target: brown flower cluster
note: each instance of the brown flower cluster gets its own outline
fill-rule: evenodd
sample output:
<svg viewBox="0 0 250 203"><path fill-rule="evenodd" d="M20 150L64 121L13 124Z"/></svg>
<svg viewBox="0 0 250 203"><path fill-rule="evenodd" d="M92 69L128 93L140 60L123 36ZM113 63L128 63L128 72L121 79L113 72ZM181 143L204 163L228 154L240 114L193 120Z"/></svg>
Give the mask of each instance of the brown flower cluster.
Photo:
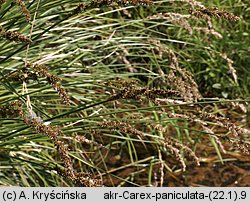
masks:
<svg viewBox="0 0 250 203"><path fill-rule="evenodd" d="M219 136L216 136L214 132L208 127L204 125L208 125L207 124L203 125L203 124L201 125L204 132L209 134L210 137L214 138L215 141L222 151L224 153L226 153L226 150L225 150L224 146L218 137Z"/></svg>
<svg viewBox="0 0 250 203"><path fill-rule="evenodd" d="M194 151L187 146L181 143L177 140L171 137L167 136L165 136L164 141L161 142L164 147L172 154L175 155L176 159L180 162L182 166L182 170L184 171L186 170L186 166L185 162L183 158L182 152L186 152L184 153L190 158L194 160L197 165L200 165L199 158L196 156ZM163 135L166 131L166 127L165 129L162 125L156 124L158 125L153 124L149 125L154 129L163 133Z"/></svg>
<svg viewBox="0 0 250 203"><path fill-rule="evenodd" d="M152 1L150 0L93 0L88 4L80 3L73 11L73 15L76 14L80 13L85 10L96 8L103 7L101 6L118 5L135 5L133 6L142 5L148 5L152 4Z"/></svg>
<svg viewBox="0 0 250 203"><path fill-rule="evenodd" d="M10 31L6 31L1 25L0 28L0 35L6 39L11 40L9 41L23 42L28 44L32 43L32 40L29 38L25 36L18 32Z"/></svg>
<svg viewBox="0 0 250 203"><path fill-rule="evenodd" d="M112 1L117 2L120 6L121 4L128 5L148 5L152 4L152 1L150 0L114 0Z"/></svg>
<svg viewBox="0 0 250 203"><path fill-rule="evenodd" d="M188 18L190 18L190 15L183 15L179 13L167 12L169 13L158 13L154 15L146 17L149 19L163 19L168 21L175 25L176 25L181 27L189 32L189 34L192 34L193 30L189 22L188 23Z"/></svg>
<svg viewBox="0 0 250 203"><path fill-rule="evenodd" d="M250 154L250 143L243 139L229 139L230 143L232 143L234 149L237 149L246 154Z"/></svg>
<svg viewBox="0 0 250 203"><path fill-rule="evenodd" d="M185 15L178 13L169 12L167 13L159 13L146 17L149 19L159 20L161 19L166 20L170 22L174 25L178 26L188 31L189 34L193 34L194 29L195 30L203 33L207 35L212 35L216 37L217 38L223 38L221 34L213 29L211 26L212 23L208 21L208 24L210 24L206 27L195 27L191 26L188 20L190 19L195 20L199 19L198 18L191 15Z"/></svg>
<svg viewBox="0 0 250 203"><path fill-rule="evenodd" d="M14 102L10 102L6 105L0 105L0 117L6 118L7 117L18 117L20 114L20 112L22 108L22 102L20 101L12 101Z"/></svg>
<svg viewBox="0 0 250 203"><path fill-rule="evenodd" d="M91 4L96 6L109 5L114 4L123 5L148 5L152 4L152 1L148 0L92 0Z"/></svg>
<svg viewBox="0 0 250 203"><path fill-rule="evenodd" d="M161 97L163 98L167 98L177 96L181 96L180 92L175 90L169 89L160 89L144 87L137 87L137 81L131 80L115 79L117 80L111 80L100 84L106 85L112 88L112 93L113 95L110 100L125 99L131 99L140 101L144 98L146 98L153 101L157 98Z"/></svg>
<svg viewBox="0 0 250 203"><path fill-rule="evenodd" d="M162 58L168 56L169 66L168 74L162 69L160 67L158 71L160 76L159 82L162 83L161 86L167 86L172 89L176 90L184 101L187 102L191 102L199 100L202 97L199 91L198 86L193 77L192 73L186 69L179 66L178 58L177 57L173 50L165 46L162 46L161 42L158 40L148 40L150 44L154 44L156 46L151 50L153 51ZM180 101L175 100L179 103Z"/></svg>
<svg viewBox="0 0 250 203"><path fill-rule="evenodd" d="M118 93L117 93L111 98L114 99L131 99L141 101L143 97L154 101L157 97L162 97L166 98L174 96L180 96L180 94L178 91L174 90L168 90L158 89L152 88L154 89L150 89L147 87L140 88L134 87L126 87L119 89Z"/></svg>
<svg viewBox="0 0 250 203"><path fill-rule="evenodd" d="M233 65L234 61L229 58L228 57L225 53L221 54L223 53L218 54L225 60L228 65L229 69L229 71L231 74L233 79L236 84L238 83L238 79L237 72L234 66Z"/></svg>
<svg viewBox="0 0 250 203"><path fill-rule="evenodd" d="M25 1L19 0L13 0L13 4L14 3L20 7L21 12L25 17L28 22L30 22L31 18L31 16L24 2ZM0 9L2 5L3 4L7 1L5 0L0 0Z"/></svg>
<svg viewBox="0 0 250 203"><path fill-rule="evenodd" d="M30 22L31 18L30 14L24 2L25 1L19 0L13 0L14 3L20 7L21 13L25 16L27 21Z"/></svg>
<svg viewBox="0 0 250 203"><path fill-rule="evenodd" d="M46 78L47 82L57 91L62 100L65 104L69 104L69 98L67 93L60 83L61 79L58 77L53 75L48 72L49 68L48 67L43 65L33 64L27 63L26 66L18 70L13 72L8 76L8 80L12 80L20 82L24 82L28 83L30 79L31 80L38 80L39 77L43 77Z"/></svg>
<svg viewBox="0 0 250 203"><path fill-rule="evenodd" d="M103 148L103 145L94 141L95 140L91 140L87 139L84 135L77 135L75 138L76 141L82 144L94 145L95 146L99 148ZM93 134L95 134L94 132Z"/></svg>
<svg viewBox="0 0 250 203"><path fill-rule="evenodd" d="M113 96L112 95L111 100L124 99L132 99L141 101L143 97L151 100L155 100L158 97L162 97L167 98L173 96L180 96L179 92L174 90L168 89L168 90L152 88L151 89L147 87L137 87L137 82L135 81L118 79L116 80L110 81L103 83L103 84L108 86L112 88L112 92Z"/></svg>
<svg viewBox="0 0 250 203"><path fill-rule="evenodd" d="M216 122L217 125L223 127L229 131L233 136L238 137L245 134L250 134L250 130L248 130L239 126L234 123L229 121L229 118L220 117L215 115L211 113L203 112L205 111L200 111L199 113L201 117L201 119L205 120L205 119L212 122Z"/></svg>
<svg viewBox="0 0 250 203"><path fill-rule="evenodd" d="M192 7L196 7L205 8L205 7L201 2L194 0L168 0L168 2L181 2L186 3L192 6Z"/></svg>
<svg viewBox="0 0 250 203"><path fill-rule="evenodd" d="M239 149L244 153L249 152L249 145L243 138L244 135L250 134L250 130L241 127L230 121L229 118L224 117L213 114L208 112L202 111L197 109L195 112L191 113L192 112L180 113L170 113L168 114L169 118L173 118L186 120L190 122L194 122L199 124L204 132L208 134L209 134L209 136L214 138L215 141L224 153L226 152L222 143L219 136L217 136L215 132L211 129L211 124L216 125L225 129L232 135L234 136L234 139L230 138L229 134L225 137L229 139L229 140L232 145L233 143L233 147Z"/></svg>
<svg viewBox="0 0 250 203"><path fill-rule="evenodd" d="M187 157L192 159L193 160L194 160L197 165L200 165L199 160L199 158L195 155L194 151L187 146L181 143L177 140L171 137L165 137L163 141L160 141L161 145L169 152L174 155L177 161L181 163L182 169L184 171L186 170L186 166L183 155L183 151L187 156ZM140 140L143 136L144 138L143 133L131 125L125 122L121 121L104 121L99 123L100 126L106 129L113 130L117 130L123 133L137 136ZM152 127L157 130L162 131L164 134L165 130L162 126L156 125L149 125Z"/></svg>
<svg viewBox="0 0 250 203"><path fill-rule="evenodd" d="M195 155L194 151L190 149L190 148L183 144L173 138L169 137L166 137L164 141L163 140L163 145L171 154L175 155L176 159L180 162L182 166L182 170L185 171L186 169L186 165L182 155L182 151L184 151L187 155L195 161L197 165L200 165L199 158Z"/></svg>
<svg viewBox="0 0 250 203"><path fill-rule="evenodd" d="M184 101L191 102L196 101L201 98L200 92L199 92L197 83L194 80L192 75L188 70L180 68L179 65L178 60L175 54L172 50L168 50L169 55L170 67L171 68L167 76L167 83L172 87L178 91L184 100Z"/></svg>
<svg viewBox="0 0 250 203"><path fill-rule="evenodd" d="M216 31L212 28L204 27L195 27L195 30L199 31L207 35L210 34L208 35L212 35L216 37L217 38L222 39L223 37L220 33Z"/></svg>
<svg viewBox="0 0 250 203"><path fill-rule="evenodd" d="M37 78L37 76L43 77L47 79L48 83L57 91L59 95L62 99L65 104L69 104L69 99L68 95L66 91L59 82L62 80L58 77L53 75L48 72L49 68L48 67L43 65L33 64L28 63L25 68L20 71L23 71L25 77L27 80L28 76L29 76L33 78Z"/></svg>
<svg viewBox="0 0 250 203"><path fill-rule="evenodd" d="M44 134L50 138L53 142L57 149L57 150L61 157L62 161L64 165L65 173L66 177L70 179L72 181L77 185L88 186L98 186L94 184L98 182L99 181L91 179L83 174L75 172L73 166L72 161L69 155L68 148L66 144L63 141L59 140L59 137L65 137L64 133L57 127L49 126L51 125L46 125L41 118L36 115L31 109L28 114L29 115L24 115L26 114L22 113L21 114L25 123L33 128L36 132L36 133L40 133Z"/></svg>
<svg viewBox="0 0 250 203"><path fill-rule="evenodd" d="M24 123L33 128L36 132L36 133L40 133L44 134L50 138L53 142L56 147L59 154L64 165L64 170L65 176L75 183L76 185L81 186L98 186L100 185L100 181L95 179L92 179L89 174L87 175L83 173L79 173L74 170L72 161L69 155L69 151L67 146L63 141L59 140L59 137L65 137L64 133L57 127L52 126L48 124L45 124L42 118L36 115L36 114L33 110L29 109L27 114L23 110L21 101L14 101L12 102L11 102L7 105L0 106L0 116L5 118L9 116L13 116L16 117L20 116L23 120Z"/></svg>
<svg viewBox="0 0 250 203"><path fill-rule="evenodd" d="M104 128L111 130L118 130L123 133L128 134L134 135L140 138L143 137L144 134L140 131L136 129L131 125L125 122L117 121L102 121L104 122L100 122L99 125Z"/></svg>
<svg viewBox="0 0 250 203"><path fill-rule="evenodd" d="M27 67L23 67L23 68L17 70L10 73L7 77L7 78L9 81L13 81L24 82L29 83L29 80L37 80L38 82L38 77L39 77L38 73L37 73L31 69Z"/></svg>
<svg viewBox="0 0 250 203"><path fill-rule="evenodd" d="M99 84L111 87L119 88L128 87L133 87L138 84L138 82L134 80L124 79L116 78L118 79L113 79L105 82L99 83Z"/></svg>
<svg viewBox="0 0 250 203"><path fill-rule="evenodd" d="M203 111L198 110L194 113L198 114L190 113L183 114L171 113L167 115L171 118L176 118L183 119L187 120L191 122L195 122L201 124L201 126L208 126L210 122L217 124L217 125L226 129L235 137L239 137L246 134L250 134L250 130L248 130L239 126L232 122L230 122L229 118L214 115L214 114ZM205 130L209 133L211 134L215 134L211 131Z"/></svg>
<svg viewBox="0 0 250 203"><path fill-rule="evenodd" d="M240 17L236 16L235 15L231 13L226 11L218 10L218 8L201 8L199 9L194 10L190 13L193 15L199 18L204 18L206 19L212 17L221 18L231 21L239 21L240 19Z"/></svg>

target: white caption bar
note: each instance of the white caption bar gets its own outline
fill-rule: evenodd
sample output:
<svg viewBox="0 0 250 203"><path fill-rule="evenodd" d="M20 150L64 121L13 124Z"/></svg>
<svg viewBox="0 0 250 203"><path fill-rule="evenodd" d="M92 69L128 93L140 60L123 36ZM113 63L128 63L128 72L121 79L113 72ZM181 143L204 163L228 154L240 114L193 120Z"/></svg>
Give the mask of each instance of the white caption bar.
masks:
<svg viewBox="0 0 250 203"><path fill-rule="evenodd" d="M132 187L116 188L109 187L91 188L58 188L41 188L35 187L31 188L15 187L0 187L0 203L8 202L25 203L34 202L39 203L45 202L52 203L61 202L59 203L68 202L99 202L97 203L106 202L117 202L121 203L130 202L142 203L149 202L160 202L158 203L167 202L175 203L184 202L203 202L226 203L230 202L243 203L250 202L250 187L229 188L217 187L203 187L199 188L194 187L190 188L187 187L165 188L140 187L136 188Z"/></svg>

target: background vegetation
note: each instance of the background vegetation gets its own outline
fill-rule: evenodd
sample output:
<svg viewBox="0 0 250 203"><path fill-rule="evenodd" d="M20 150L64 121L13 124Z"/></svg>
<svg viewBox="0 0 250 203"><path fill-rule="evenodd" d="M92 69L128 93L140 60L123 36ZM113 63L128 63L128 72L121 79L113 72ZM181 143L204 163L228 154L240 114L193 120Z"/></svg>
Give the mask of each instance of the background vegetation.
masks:
<svg viewBox="0 0 250 203"><path fill-rule="evenodd" d="M213 186L248 186L250 178L246 173L250 166L249 153L249 106L250 74L249 70L250 59L249 38L250 5L248 0L207 1L177 0L150 1L146 0L121 1L105 1L33 0L27 1L7 0L0 2L0 136L0 185L39 186L192 186L206 185ZM210 176L217 176L223 179L213 181Z"/></svg>

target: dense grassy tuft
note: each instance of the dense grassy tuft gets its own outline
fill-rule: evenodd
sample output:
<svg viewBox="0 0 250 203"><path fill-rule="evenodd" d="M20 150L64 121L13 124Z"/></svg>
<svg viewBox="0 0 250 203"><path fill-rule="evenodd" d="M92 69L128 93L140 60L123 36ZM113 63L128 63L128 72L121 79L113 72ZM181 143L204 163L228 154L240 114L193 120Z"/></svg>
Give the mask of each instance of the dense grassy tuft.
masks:
<svg viewBox="0 0 250 203"><path fill-rule="evenodd" d="M250 152L249 128L250 74L248 70L249 59L249 1L245 0L218 1L170 0L157 1L143 0L100 0L86 1L52 0L38 0L28 1L14 0L12 1L0 1L0 166L0 185L41 186L169 186L168 177L180 173L187 173L193 168L198 168L206 163L217 162L224 164L229 160L228 156L239 157Z"/></svg>

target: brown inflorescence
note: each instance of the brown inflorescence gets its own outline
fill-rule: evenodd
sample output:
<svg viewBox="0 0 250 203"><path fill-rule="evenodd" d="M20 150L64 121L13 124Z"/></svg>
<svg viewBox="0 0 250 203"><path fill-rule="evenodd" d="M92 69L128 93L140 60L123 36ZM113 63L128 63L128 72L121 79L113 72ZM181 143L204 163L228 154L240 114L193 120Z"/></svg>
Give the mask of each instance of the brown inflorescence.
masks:
<svg viewBox="0 0 250 203"><path fill-rule="evenodd" d="M143 137L143 133L131 125L125 122L117 121L102 121L104 122L100 122L99 125L104 128L111 130L118 130L123 133L134 135L139 137L139 138Z"/></svg>
<svg viewBox="0 0 250 203"><path fill-rule="evenodd" d="M120 6L120 4L129 5L149 5L153 3L151 0L114 0L114 2L117 2Z"/></svg>
<svg viewBox="0 0 250 203"><path fill-rule="evenodd" d="M229 139L230 143L232 144L234 149L237 149L246 154L250 154L250 143L243 139Z"/></svg>
<svg viewBox="0 0 250 203"><path fill-rule="evenodd" d="M199 158L198 158L193 150L184 144L180 143L181 142L169 136L165 136L164 141L161 142L166 149L171 153L175 155L177 159L181 164L182 166L182 170L185 171L186 167L186 165L181 153L182 153L182 151L186 153L188 157L189 157L194 160L197 165L200 165ZM162 126L158 124L158 125L151 124L150 126L154 129L159 131L163 133L163 135L166 131L166 129Z"/></svg>
<svg viewBox="0 0 250 203"><path fill-rule="evenodd" d="M190 149L190 148L183 144L173 138L169 137L166 137L164 141L162 142L164 147L172 154L174 154L177 160L178 161L180 162L182 166L182 170L185 171L186 169L186 165L184 160L182 154L181 155L182 149L186 154L187 152L188 157L194 159L197 165L200 165L199 158L195 155L194 151Z"/></svg>
<svg viewBox="0 0 250 203"><path fill-rule="evenodd" d="M10 102L6 105L0 105L0 117L6 118L7 117L16 117L20 115L20 112L22 108L22 102L17 100L17 101Z"/></svg>
<svg viewBox="0 0 250 203"><path fill-rule="evenodd" d="M152 4L152 1L150 0L93 0L88 4L81 3L73 10L73 14L77 14L83 12L81 11L97 8L104 6L115 5L122 5L120 6L127 5L135 5L133 6L142 5L148 5Z"/></svg>
<svg viewBox="0 0 250 203"><path fill-rule="evenodd" d="M177 69L181 72L181 76L176 76L173 71L174 76L169 74L167 77L169 85L176 89L162 89L143 87L136 87L136 81L131 81L125 82L119 79L114 81L110 81L103 84L111 87L115 87L112 92L113 96L112 95L112 100L121 99L132 99L140 101L144 98L148 99L156 103L160 103L157 101L161 98L167 99L171 99L171 97L178 97L183 100L188 102L192 101L197 100L202 97L199 92L197 85L193 79L191 73L186 70L178 68ZM176 62L171 63L178 63L176 57ZM184 80L181 78L185 78ZM181 100L174 100L177 101Z"/></svg>
<svg viewBox="0 0 250 203"><path fill-rule="evenodd" d="M119 5L148 5L152 4L152 1L148 0L92 0L92 5L100 6L103 5L110 5L114 3L115 5L115 3Z"/></svg>
<svg viewBox="0 0 250 203"><path fill-rule="evenodd" d="M202 125L202 130L203 128L204 132L208 133L210 137L214 138L215 141L218 145L224 154L225 152L226 154L226 151L223 145L218 137L219 136L216 136L214 132L209 128L204 125Z"/></svg>
<svg viewBox="0 0 250 203"><path fill-rule="evenodd" d="M26 72L26 78L27 76L31 76L34 78L38 76L43 77L45 77L50 85L57 91L59 95L62 99L65 104L69 104L69 97L66 91L59 82L62 80L58 77L53 75L48 72L49 68L48 67L43 65L33 64L28 63L26 66L26 69L22 69Z"/></svg>
<svg viewBox="0 0 250 203"><path fill-rule="evenodd" d="M168 51L170 63L170 68L171 68L167 76L167 81L169 85L169 86L173 86L180 94L184 100L184 101L191 102L196 101L201 98L201 95L198 89L198 85L197 84L194 80L192 75L188 70L180 68L179 65L178 60L175 54L172 50L169 49Z"/></svg>
<svg viewBox="0 0 250 203"><path fill-rule="evenodd" d="M225 53L221 54L223 53L218 54L227 62L229 69L229 71L231 74L235 83L238 83L238 79L237 72L235 68L234 66L233 68L233 65L234 61L229 58L228 57Z"/></svg>
<svg viewBox="0 0 250 203"><path fill-rule="evenodd" d="M82 3L81 3L72 11L72 15L78 14L82 12L86 7L86 5Z"/></svg>
<svg viewBox="0 0 250 203"><path fill-rule="evenodd" d="M230 21L239 21L240 19L240 17L236 16L233 14L229 12L220 10L217 8L202 8L194 10L190 13L193 15L199 18L204 18L206 19L210 17L222 18Z"/></svg>
<svg viewBox="0 0 250 203"><path fill-rule="evenodd" d="M181 153L180 149L177 148L173 146L171 142L169 144L169 140L166 140L163 144L163 145L171 154L175 155L176 160L179 162L180 162L183 172L184 171L186 170L186 165L184 160L181 154Z"/></svg>
<svg viewBox="0 0 250 203"><path fill-rule="evenodd" d="M175 155L177 161L179 161L182 167L183 172L184 171L186 170L186 166L182 153L183 152L190 158L199 166L200 164L199 158L198 158L193 150L186 145L181 143L180 142L180 141L166 135L163 142L162 140L160 143L166 148L167 152L168 150L171 154ZM164 134L166 131L166 129L162 126L158 124L158 125L151 124L150 126L154 129L160 131Z"/></svg>
<svg viewBox="0 0 250 203"><path fill-rule="evenodd" d="M29 83L29 80L37 80L38 82L38 78L39 74L34 71L32 71L32 69L26 67L22 67L24 68L21 68L12 72L9 75L8 73L7 79L10 81L17 81L22 83L23 82Z"/></svg>
<svg viewBox="0 0 250 203"><path fill-rule="evenodd" d="M181 2L186 3L192 6L193 7L205 8L205 7L201 2L194 0L168 0L168 2Z"/></svg>
<svg viewBox="0 0 250 203"><path fill-rule="evenodd" d="M87 144L97 146L99 148L103 148L103 145L94 141L95 140L91 140L87 139L84 135L77 135L75 138L76 141L82 144Z"/></svg>
<svg viewBox="0 0 250 203"><path fill-rule="evenodd" d="M42 118L36 115L36 114L33 110L29 109L28 108L28 113L25 113L22 107L22 102L20 101L14 101L9 103L9 105L0 106L0 116L6 117L7 116L16 116L14 117L20 116L23 120L24 123L33 128L36 132L37 133L41 133L49 137L53 142L56 147L59 154L63 163L64 167L65 176L74 183L79 186L100 186L101 184L99 180L94 179L90 178L90 175L82 174L84 173L79 173L74 170L72 161L69 155L69 151L67 146L63 141L59 140L59 137L65 137L64 133L58 127L49 125L50 124L45 124Z"/></svg>
<svg viewBox="0 0 250 203"><path fill-rule="evenodd" d="M199 114L201 119L206 120L213 122L216 122L217 125L226 128L233 136L238 137L245 134L250 134L250 130L243 128L230 121L229 118L220 117L208 112L200 111Z"/></svg>
<svg viewBox="0 0 250 203"><path fill-rule="evenodd" d="M192 34L193 30L189 22L188 23L188 18L190 18L190 15L185 15L178 13L168 12L166 13L160 13L150 16L146 17L149 19L161 19L169 21L175 25L179 26L181 27L189 32L189 34Z"/></svg>
<svg viewBox="0 0 250 203"><path fill-rule="evenodd" d="M216 31L212 28L204 27L195 27L195 30L199 31L205 34L209 34L215 36L217 38L222 39L223 37L220 33Z"/></svg>
<svg viewBox="0 0 250 203"><path fill-rule="evenodd" d="M6 39L11 40L9 41L23 42L28 44L32 43L32 41L29 37L25 36L18 32L12 31L6 31L1 25L0 28L0 35Z"/></svg>
<svg viewBox="0 0 250 203"><path fill-rule="evenodd" d="M162 57L167 55L168 56L169 66L168 73L165 73L164 69L159 68L159 73L161 80L160 82L163 83L161 86L167 86L177 91L181 97L185 102L191 102L199 100L202 97L199 91L198 86L193 77L192 73L186 69L179 66L178 58L172 49L168 47L162 45L160 41L152 39L153 40L148 40L150 43L155 45L153 51L162 58ZM175 100L178 102L180 101Z"/></svg>
<svg viewBox="0 0 250 203"><path fill-rule="evenodd" d="M31 18L31 16L25 4L22 0L13 0L13 2L19 6L23 15L25 16L27 21L30 22Z"/></svg>
<svg viewBox="0 0 250 203"><path fill-rule="evenodd" d="M229 140L232 145L233 143L233 147L239 149L244 153L248 153L249 149L249 144L247 144L246 140L243 139L243 135L250 134L250 130L243 128L232 122L228 118L220 116L218 116L208 112L197 110L197 111L193 113L189 113L187 112L183 114L174 113L170 113L167 115L171 118L175 118L180 119L187 120L191 122L195 122L199 124L202 128L204 132L209 134L209 136L215 139L215 141L223 152L226 153L226 152L225 148L220 140L220 139L213 131L210 126L210 123L213 123L220 127L224 128L230 133L234 136L234 139L230 138L229 135L226 136Z"/></svg>
<svg viewBox="0 0 250 203"><path fill-rule="evenodd" d="M124 79L119 78L115 79L109 80L108 81L100 83L99 84L111 87L119 88L128 87L135 87L133 86L138 85L138 82L134 80L126 79L126 80Z"/></svg>
<svg viewBox="0 0 250 203"><path fill-rule="evenodd" d="M198 110L194 113L198 114L196 115L193 113L187 113L183 114L171 113L167 115L171 118L178 118L187 120L193 122L199 123L207 133L214 134L211 130L207 130L209 129L205 126L208 126L210 121L211 122L218 124L216 125L224 128L228 130L234 137L238 137L242 135L249 134L250 134L250 130L243 128L230 121L229 118L224 117L215 115L211 113L203 111Z"/></svg>
<svg viewBox="0 0 250 203"><path fill-rule="evenodd" d="M166 98L174 96L180 96L180 94L178 91L169 89L170 90L156 89L154 88L150 89L147 87L140 88L136 87L125 87L120 89L119 88L118 93L117 93L111 98L116 99L132 99L140 101L143 97L147 97L146 98L154 101L157 97L162 97Z"/></svg>
<svg viewBox="0 0 250 203"><path fill-rule="evenodd" d="M76 184L78 185L87 186L97 186L95 183L99 182L88 177L83 174L75 172L72 161L69 155L68 147L67 146L63 141L59 140L59 137L65 137L64 133L57 127L52 126L50 125L46 125L40 117L38 116L31 110L26 116L22 111L21 115L25 123L33 128L36 132L36 133L40 133L44 134L50 138L53 142L57 149L57 150L61 157L62 161L64 165L65 173L66 177L68 178Z"/></svg>

